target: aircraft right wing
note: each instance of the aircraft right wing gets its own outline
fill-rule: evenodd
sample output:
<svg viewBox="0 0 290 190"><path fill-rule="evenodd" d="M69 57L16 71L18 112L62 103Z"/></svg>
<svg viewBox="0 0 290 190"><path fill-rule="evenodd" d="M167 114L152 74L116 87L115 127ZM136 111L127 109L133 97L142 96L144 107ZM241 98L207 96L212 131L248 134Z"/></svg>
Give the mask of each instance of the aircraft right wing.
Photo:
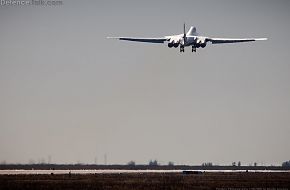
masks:
<svg viewBox="0 0 290 190"><path fill-rule="evenodd" d="M231 43L249 42L256 41L267 40L267 38L243 38L239 39L229 38L206 38L206 41L212 42L212 44L216 44Z"/></svg>
<svg viewBox="0 0 290 190"><path fill-rule="evenodd" d="M129 41L140 42L155 43L163 43L168 40L169 40L169 39L165 37L161 38L140 38L124 37L108 37L106 38L112 39L116 39Z"/></svg>

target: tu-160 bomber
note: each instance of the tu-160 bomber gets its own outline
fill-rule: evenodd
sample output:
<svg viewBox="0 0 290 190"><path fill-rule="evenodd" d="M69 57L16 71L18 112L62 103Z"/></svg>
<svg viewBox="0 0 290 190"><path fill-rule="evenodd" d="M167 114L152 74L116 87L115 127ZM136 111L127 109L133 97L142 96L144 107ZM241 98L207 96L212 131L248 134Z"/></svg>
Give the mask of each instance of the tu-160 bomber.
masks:
<svg viewBox="0 0 290 190"><path fill-rule="evenodd" d="M191 26L187 33L186 32L185 23L183 29L183 34L174 35L161 37L162 38L145 38L123 37L106 37L112 39L117 39L121 40L138 42L155 43L163 43L168 42L167 44L169 48L173 48L172 47L176 48L180 47L180 52L184 52L184 48L190 46L192 47L192 52L196 52L197 48L204 48L206 47L208 42L215 44L237 43L244 42L249 42L267 40L267 38L215 38L203 36L199 35L195 27Z"/></svg>

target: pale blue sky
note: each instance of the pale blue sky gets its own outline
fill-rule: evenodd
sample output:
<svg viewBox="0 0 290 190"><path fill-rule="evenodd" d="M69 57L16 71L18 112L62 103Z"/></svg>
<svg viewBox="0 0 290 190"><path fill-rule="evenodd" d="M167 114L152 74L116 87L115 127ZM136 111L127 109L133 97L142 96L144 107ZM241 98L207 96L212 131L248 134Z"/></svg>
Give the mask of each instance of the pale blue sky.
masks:
<svg viewBox="0 0 290 190"><path fill-rule="evenodd" d="M262 0L174 1L133 1L128 0L120 1L73 1L65 0L63 6L53 7L0 7L0 18L0 159L12 163L26 163L31 159L37 162L50 156L53 163L94 163L95 156L102 165L104 154L108 156L108 163L126 163L131 160L141 163L146 163L151 159L158 159L162 164L172 160L177 164L200 164L208 161L218 164L229 164L233 161L240 161L244 164L253 163L277 164L290 159L290 71L289 36L290 2L286 0ZM178 49L169 49L166 45L123 42L106 39L106 36L128 36L155 37L182 33L183 22L195 26L200 34L216 37L268 37L269 41L252 43L221 45L210 45L194 54L188 48L184 54L180 54Z"/></svg>

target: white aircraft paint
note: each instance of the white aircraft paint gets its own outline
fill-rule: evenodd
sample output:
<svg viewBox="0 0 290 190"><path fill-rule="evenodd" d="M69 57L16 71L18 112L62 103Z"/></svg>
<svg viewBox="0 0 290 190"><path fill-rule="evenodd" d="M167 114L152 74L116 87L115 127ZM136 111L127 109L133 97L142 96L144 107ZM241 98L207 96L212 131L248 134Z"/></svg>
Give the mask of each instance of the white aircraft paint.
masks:
<svg viewBox="0 0 290 190"><path fill-rule="evenodd" d="M192 52L196 52L197 47L198 48L205 48L208 42L210 42L214 44L237 43L246 42L258 41L267 40L267 38L215 38L203 36L200 36L197 32L195 27L191 26L187 33L186 34L185 25L184 23L184 30L183 34L174 35L166 36L159 38L144 38L122 37L108 37L106 38L113 39L117 39L121 40L138 42L155 43L161 43L168 42L167 44L169 48L176 47L174 48L180 47L180 52L184 52L184 48L190 46L192 46Z"/></svg>

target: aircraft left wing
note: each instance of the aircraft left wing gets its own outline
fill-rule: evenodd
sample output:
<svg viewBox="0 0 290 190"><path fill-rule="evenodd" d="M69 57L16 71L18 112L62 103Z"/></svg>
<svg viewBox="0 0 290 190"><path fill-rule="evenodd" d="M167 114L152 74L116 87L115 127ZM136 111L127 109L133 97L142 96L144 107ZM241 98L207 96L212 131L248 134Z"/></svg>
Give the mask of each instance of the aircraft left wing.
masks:
<svg viewBox="0 0 290 190"><path fill-rule="evenodd" d="M243 38L239 39L227 38L208 38L207 36L206 41L212 42L212 44L217 44L230 43L234 43L247 42L258 41L267 40L267 38Z"/></svg>
<svg viewBox="0 0 290 190"><path fill-rule="evenodd" d="M124 37L108 37L106 38L112 39L116 39L130 41L140 42L155 43L163 43L168 40L169 40L169 39L165 37L161 38L140 38Z"/></svg>

